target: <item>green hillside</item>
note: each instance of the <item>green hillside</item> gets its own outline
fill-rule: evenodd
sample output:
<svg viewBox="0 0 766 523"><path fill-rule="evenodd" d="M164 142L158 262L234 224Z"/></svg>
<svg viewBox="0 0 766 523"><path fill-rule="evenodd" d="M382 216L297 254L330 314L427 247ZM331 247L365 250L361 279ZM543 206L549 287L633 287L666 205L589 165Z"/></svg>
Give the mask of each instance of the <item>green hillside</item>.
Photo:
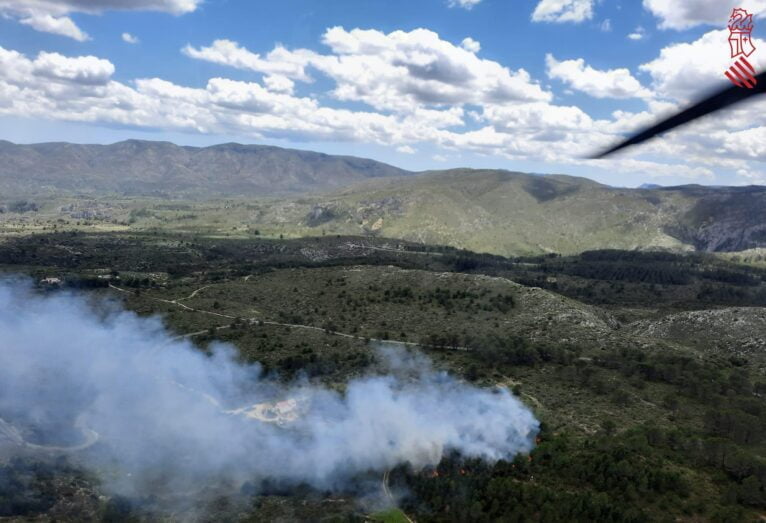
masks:
<svg viewBox="0 0 766 523"><path fill-rule="evenodd" d="M565 176L541 176L503 171L458 169L450 171L427 173L414 177L380 179L355 185L344 191L328 195L289 200L230 203L224 223L293 236L311 236L325 234L363 234L403 239L428 244L440 244L482 252L511 255L553 252L565 254L605 248L734 251L758 247L766 240L766 189L760 187L744 188L704 188L692 186L654 189L626 189L609 187L584 178ZM169 221L149 223L145 225L168 227ZM204 226L201 216L196 223Z"/></svg>
<svg viewBox="0 0 766 523"><path fill-rule="evenodd" d="M505 255L555 253L572 254L594 249L662 249L730 252L766 248L766 187L651 186L635 189L609 187L585 178L562 175L538 175L496 170L459 169L414 173L370 160L254 145L224 144L205 148L181 147L169 143L129 141L111 145L41 144L20 146L0 141L0 236L49 230L161 230L221 237L252 237L255 233L268 237L300 237L339 234L376 236Z"/></svg>

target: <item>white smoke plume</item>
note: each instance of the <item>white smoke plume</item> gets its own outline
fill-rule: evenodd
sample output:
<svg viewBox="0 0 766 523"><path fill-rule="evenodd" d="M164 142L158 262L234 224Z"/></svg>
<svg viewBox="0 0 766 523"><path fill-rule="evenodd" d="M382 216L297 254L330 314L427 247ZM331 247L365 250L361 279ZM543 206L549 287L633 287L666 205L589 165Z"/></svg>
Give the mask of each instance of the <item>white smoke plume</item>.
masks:
<svg viewBox="0 0 766 523"><path fill-rule="evenodd" d="M260 366L239 364L233 347L219 343L209 355L167 332L158 318L142 318L113 306L94 305L82 297L62 292L40 296L27 284L0 280L0 452L64 451L102 475L105 482L121 494L139 494L154 482L179 489L219 478L233 482L266 480L309 484L322 488L340 487L355 474L409 464L416 468L436 464L446 452L457 450L465 456L496 460L531 450L539 425L533 414L505 389L479 389L433 369L425 356L394 349L378 348L385 373L352 380L343 393L305 382L284 385L261 375Z"/></svg>

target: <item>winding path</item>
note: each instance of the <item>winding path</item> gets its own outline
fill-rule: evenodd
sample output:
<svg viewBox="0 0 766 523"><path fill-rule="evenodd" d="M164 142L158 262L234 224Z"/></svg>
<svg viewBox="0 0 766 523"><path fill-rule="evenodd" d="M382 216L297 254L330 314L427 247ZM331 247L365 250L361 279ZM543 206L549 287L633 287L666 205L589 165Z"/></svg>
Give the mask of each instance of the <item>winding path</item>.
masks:
<svg viewBox="0 0 766 523"><path fill-rule="evenodd" d="M393 507L398 507L391 492L389 486L390 470L386 470L383 475L382 482L382 489L384 494L390 502ZM399 509L402 515L406 518L409 523L415 523L405 512Z"/></svg>
<svg viewBox="0 0 766 523"><path fill-rule="evenodd" d="M250 324L281 326L296 329L304 329L325 332L336 336L365 341L394 344L405 346L442 350L471 351L469 347L433 345L407 341L366 337L338 331L332 331L324 328L311 325L287 323L265 320L254 317L243 320ZM152 300L181 307L187 310L233 320L239 319L238 317L190 307L180 302L194 297L200 291L211 286L207 285L196 290L187 297L173 300L151 297L147 297ZM206 329L176 336L174 339L188 338L207 333L210 329ZM118 287L110 283L109 287L120 292L128 294L135 294L135 292ZM231 327L231 325L217 326L214 330L223 330Z"/></svg>
<svg viewBox="0 0 766 523"><path fill-rule="evenodd" d="M15 426L1 418L0 419L0 436L3 436L12 443L18 446L22 446L34 450L62 453L76 452L89 448L99 440L99 434L85 425L82 415L75 420L74 427L80 431L84 438L83 442L77 445L69 446L43 445L27 442Z"/></svg>

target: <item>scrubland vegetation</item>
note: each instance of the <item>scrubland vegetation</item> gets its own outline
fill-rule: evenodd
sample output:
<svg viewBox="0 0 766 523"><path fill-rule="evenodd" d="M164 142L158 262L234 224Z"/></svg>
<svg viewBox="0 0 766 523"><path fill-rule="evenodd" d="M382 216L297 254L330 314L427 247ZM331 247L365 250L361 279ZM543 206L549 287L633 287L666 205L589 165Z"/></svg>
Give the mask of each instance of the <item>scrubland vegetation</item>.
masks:
<svg viewBox="0 0 766 523"><path fill-rule="evenodd" d="M487 463L451 455L434 470L393 469L389 488L405 493L399 503L404 514L418 521L557 521L756 520L766 509L766 382L761 309L766 303L766 271L748 263L709 255L605 250L570 256L551 255L510 258L378 238L329 236L303 239L219 238L173 233L103 233L68 231L6 238L0 245L2 271L31 275L43 293L75 289L119 300L140 315L160 315L170 330L193 340L204 352L215 340L235 344L243 361L260 362L267 373L286 381L302 375L342 390L347 381L377 365L370 346L381 339L426 351L438 366L482 386L507 386L544 422L536 449L510 462ZM99 481L66 463L30 460L0 463L0 516L34 517L79 509L104 520L152 519L151 500L98 497ZM268 492L244 488L205 507L217 519L279 518L395 521L399 513L365 514L346 496L301 489ZM671 323L684 314L694 314L696 337L683 334ZM723 312L742 320L729 324L713 321ZM43 278L59 278L61 283L42 283Z"/></svg>

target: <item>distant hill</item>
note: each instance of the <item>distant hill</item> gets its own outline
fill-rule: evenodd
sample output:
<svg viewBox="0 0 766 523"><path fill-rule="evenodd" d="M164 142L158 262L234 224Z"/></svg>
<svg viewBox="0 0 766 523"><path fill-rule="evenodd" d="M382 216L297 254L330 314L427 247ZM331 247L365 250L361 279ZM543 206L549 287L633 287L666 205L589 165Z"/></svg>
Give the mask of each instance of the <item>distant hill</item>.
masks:
<svg viewBox="0 0 766 523"><path fill-rule="evenodd" d="M67 143L47 143L20 145L0 140L0 193L17 195L62 194L99 194L110 193L134 195L209 197L238 195L255 196L287 195L345 187L352 183L370 178L409 175L407 171L373 160L347 156L336 156L313 152L260 145L224 144L207 147L180 146L167 142L130 140L108 145L86 145Z"/></svg>
<svg viewBox="0 0 766 523"><path fill-rule="evenodd" d="M291 205L263 203L257 224L265 226L291 222L300 234L335 233L363 233L435 244L445 244L481 252L509 254L555 252L573 253L602 248L636 249L657 248L714 251L737 251L766 245L766 187L707 187L695 185L649 189L614 188L583 178L559 175L543 176L493 170L456 169L422 174L415 177L381 179L362 183L332 195L297 200Z"/></svg>

